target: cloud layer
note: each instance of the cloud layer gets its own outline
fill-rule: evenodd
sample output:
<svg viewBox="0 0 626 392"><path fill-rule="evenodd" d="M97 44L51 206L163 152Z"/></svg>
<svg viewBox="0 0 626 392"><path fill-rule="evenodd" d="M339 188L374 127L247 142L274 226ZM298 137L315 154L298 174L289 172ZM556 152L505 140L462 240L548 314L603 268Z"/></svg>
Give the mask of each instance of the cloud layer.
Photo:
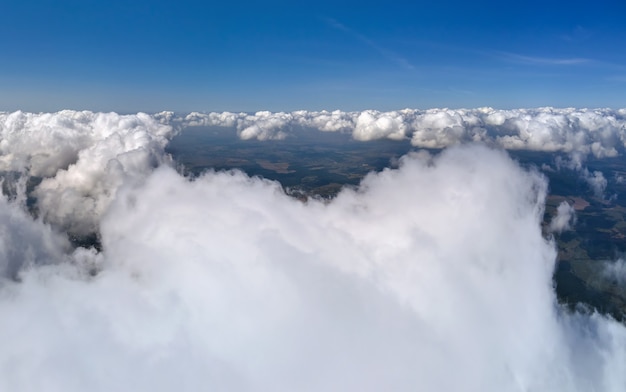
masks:
<svg viewBox="0 0 626 392"><path fill-rule="evenodd" d="M314 112L310 111L280 112L258 112L254 114L238 113L194 113L180 117L170 117L173 122L185 126L215 126L236 127L241 138L262 140L281 139L291 134L296 134L299 128L312 128L322 131L351 133L354 139L364 141L380 139L410 139L413 146L427 148L441 148L473 141L478 141L507 149L573 153L587 155L591 154L598 158L615 156L624 149L626 141L626 109L564 109L550 108L499 110L488 108L473 109L436 109L422 110L408 109L385 112L370 110L360 112L324 111Z"/></svg>
<svg viewBox="0 0 626 392"><path fill-rule="evenodd" d="M0 245L0 313L4 322L0 323L0 391L163 390L412 390L517 391L524 390L621 391L626 383L626 327L598 314L570 312L557 305L552 280L556 252L554 244L543 237L540 228L548 182L539 172L524 170L503 152L475 144L452 147L435 156L420 151L401 158L398 168L368 175L357 189L345 189L331 202L311 200L305 203L286 196L279 184L237 172L208 172L192 181L173 170L163 151L177 118L170 114L121 116L113 113L63 112L49 115L7 114L3 117L3 168L7 171L44 177L33 189L39 213L37 220L27 212L23 183L17 184L15 198L0 200L0 227L4 233ZM386 128L386 137L398 138L402 116L382 120L379 114L366 112L355 117L363 123L364 141ZM89 231L95 227L101 236L102 251L70 247L63 231ZM346 131L332 124L350 123L346 113L336 112L315 116L303 113L328 131ZM243 138L277 122L272 113L265 113L262 127L256 118L240 131ZM437 143L464 132L453 127L427 143ZM438 130L445 122L438 112L423 122ZM239 115L222 114L219 121L238 127ZM38 135L58 144L48 150L33 136Z"/></svg>

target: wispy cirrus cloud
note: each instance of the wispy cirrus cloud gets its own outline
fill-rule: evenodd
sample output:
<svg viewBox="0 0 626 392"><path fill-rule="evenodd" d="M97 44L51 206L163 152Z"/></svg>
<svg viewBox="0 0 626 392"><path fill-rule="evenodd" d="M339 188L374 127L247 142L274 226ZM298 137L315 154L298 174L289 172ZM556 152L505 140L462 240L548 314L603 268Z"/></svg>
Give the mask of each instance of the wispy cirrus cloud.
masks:
<svg viewBox="0 0 626 392"><path fill-rule="evenodd" d="M329 26L346 33L367 45L388 60L407 70L414 70L415 66L411 64L408 60L393 51L381 46L369 38L351 28L348 27L332 18L324 18L324 20Z"/></svg>
<svg viewBox="0 0 626 392"><path fill-rule="evenodd" d="M497 52L496 56L502 60L510 62L534 65L550 65L557 66L561 65L565 66L574 65L588 64L594 61L591 59L580 57L553 57L531 56L507 52Z"/></svg>

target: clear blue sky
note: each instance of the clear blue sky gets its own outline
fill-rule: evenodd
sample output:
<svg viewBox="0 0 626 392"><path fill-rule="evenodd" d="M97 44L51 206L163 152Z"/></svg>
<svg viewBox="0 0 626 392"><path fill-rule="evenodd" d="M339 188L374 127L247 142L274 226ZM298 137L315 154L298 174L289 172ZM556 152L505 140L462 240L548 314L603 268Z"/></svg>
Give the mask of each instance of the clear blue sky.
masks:
<svg viewBox="0 0 626 392"><path fill-rule="evenodd" d="M491 106L498 108L549 106L604 107L626 107L626 0L493 2L478 1L348 2L329 1L303 2L287 1L245 2L114 0L3 0L0 9L0 110L50 111L65 108L124 112L172 110L181 111L229 111L341 109L345 110Z"/></svg>

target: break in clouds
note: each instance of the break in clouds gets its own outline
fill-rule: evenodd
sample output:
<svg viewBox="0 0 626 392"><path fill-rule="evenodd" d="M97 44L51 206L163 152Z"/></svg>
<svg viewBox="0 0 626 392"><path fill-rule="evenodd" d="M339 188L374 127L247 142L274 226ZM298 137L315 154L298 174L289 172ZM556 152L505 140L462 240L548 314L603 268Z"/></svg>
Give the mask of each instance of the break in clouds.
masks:
<svg viewBox="0 0 626 392"><path fill-rule="evenodd" d="M577 171L598 198L604 199L607 181L599 171L590 173L584 164L587 157L604 158L622 155L626 145L626 109L562 109L547 107L535 109L498 110L490 108L466 109L434 109L424 110L408 109L385 112L370 110L359 112L328 111L258 112L254 114L223 112L200 113L194 112L184 116L177 116L170 112L163 112L155 115L160 119L178 127L211 126L235 128L241 139L278 140L297 136L300 131L310 129L326 132L350 133L354 140L367 141L384 139L399 140L409 140L413 146L421 148L439 149L466 143L477 142L503 149L565 153L567 158L557 157L555 164L557 170L563 167Z"/></svg>
<svg viewBox="0 0 626 392"><path fill-rule="evenodd" d="M0 201L0 315L0 390L21 391L135 390L140 391L203 390L323 391L327 390L622 391L626 381L626 327L597 313L568 310L557 304L552 278L556 255L554 243L542 236L541 223L548 184L540 172L523 169L498 147L613 156L624 151L624 111L551 109L504 111L479 109L466 111L316 112L190 115L182 120L170 113L126 115L65 111L52 114L0 113L0 169L5 173L4 196ZM188 126L216 120L237 129L241 138L270 138L293 133L293 124L329 131L352 132L355 139L408 138L418 147L449 147L435 156L422 151L402 157L398 168L369 174L357 189L345 189L329 203L311 199L304 203L285 195L279 184L237 172L210 172L193 179L181 176L163 150L182 122ZM102 250L75 247L67 236L98 232ZM553 220L553 231L566 230L574 215L565 205Z"/></svg>

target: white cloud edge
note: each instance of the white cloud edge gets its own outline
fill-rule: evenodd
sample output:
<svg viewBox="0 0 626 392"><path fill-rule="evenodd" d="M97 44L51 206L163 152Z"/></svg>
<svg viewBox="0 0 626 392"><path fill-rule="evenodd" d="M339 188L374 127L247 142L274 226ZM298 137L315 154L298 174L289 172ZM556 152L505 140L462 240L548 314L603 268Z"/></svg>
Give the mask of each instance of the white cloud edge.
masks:
<svg viewBox="0 0 626 392"><path fill-rule="evenodd" d="M247 113L217 112L204 113L194 112L179 117L170 112L158 113L156 117L179 127L202 126L234 127L242 139L253 139L264 140L281 139L289 135L297 136L298 128L309 128L321 131L350 133L354 139L364 141L381 139L408 140L416 147L431 148L442 148L470 141L477 141L511 150L527 150L572 153L594 156L600 158L617 156L626 146L626 109L551 108L519 109L502 110L486 107L473 109L405 109L387 112L372 110L346 112L338 110L332 111L257 112L253 114Z"/></svg>

